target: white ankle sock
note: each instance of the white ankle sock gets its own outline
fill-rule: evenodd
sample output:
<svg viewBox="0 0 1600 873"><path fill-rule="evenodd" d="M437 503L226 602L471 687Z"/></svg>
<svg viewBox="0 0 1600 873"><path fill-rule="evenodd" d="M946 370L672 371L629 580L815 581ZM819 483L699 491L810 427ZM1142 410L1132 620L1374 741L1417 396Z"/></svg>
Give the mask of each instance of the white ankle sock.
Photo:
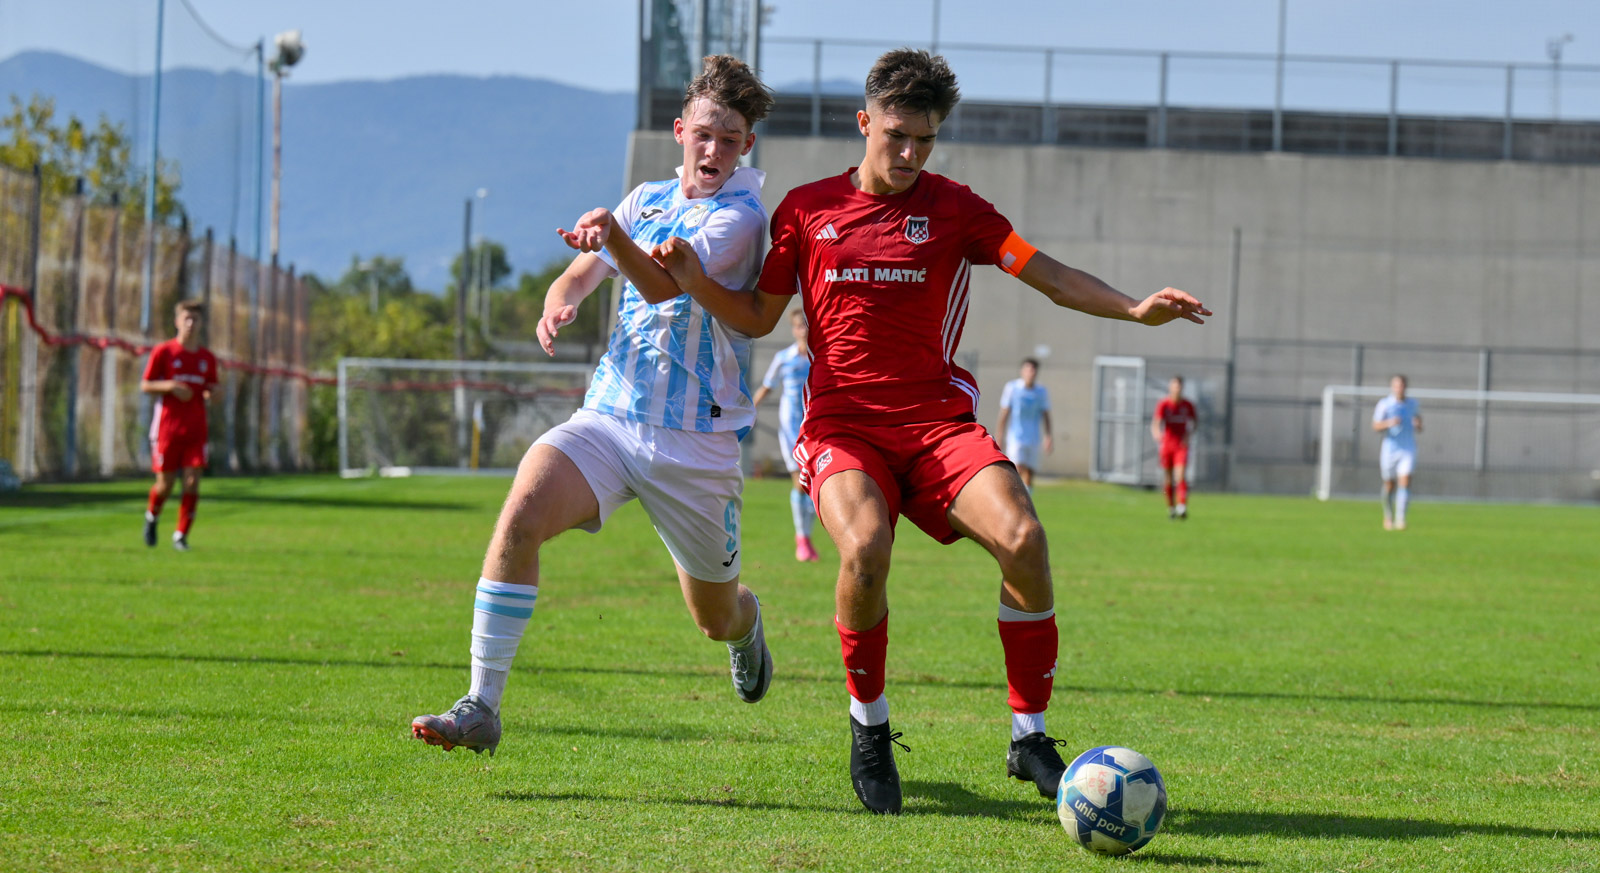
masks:
<svg viewBox="0 0 1600 873"><path fill-rule="evenodd" d="M471 669L471 685L469 693L479 699L493 711L498 714L506 683L509 675L508 671L495 670L488 667L474 665Z"/></svg>
<svg viewBox="0 0 1600 873"><path fill-rule="evenodd" d="M885 695L880 695L876 700L870 703L863 703L851 696L850 703L850 715L857 722L865 726L873 726L882 724L888 721L889 713L889 706Z"/></svg>
<svg viewBox="0 0 1600 873"><path fill-rule="evenodd" d="M1044 713L1017 713L1013 712L1012 737L1013 741L1018 740L1031 733L1045 733Z"/></svg>
<svg viewBox="0 0 1600 873"><path fill-rule="evenodd" d="M538 586L501 583L480 577L476 591L471 647L472 665L472 693L480 696L497 711L507 675L528 622L531 617L538 593Z"/></svg>

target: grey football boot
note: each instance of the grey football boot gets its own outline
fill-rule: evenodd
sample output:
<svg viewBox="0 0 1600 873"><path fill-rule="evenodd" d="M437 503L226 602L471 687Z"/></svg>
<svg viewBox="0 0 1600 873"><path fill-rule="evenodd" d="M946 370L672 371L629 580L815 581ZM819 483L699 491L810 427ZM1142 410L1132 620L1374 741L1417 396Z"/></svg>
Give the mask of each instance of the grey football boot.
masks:
<svg viewBox="0 0 1600 873"><path fill-rule="evenodd" d="M470 694L461 698L448 712L441 715L424 715L416 717L411 724L412 736L431 745L442 746L447 752L458 746L480 753L486 750L493 756L501 738L501 723L498 715Z"/></svg>
<svg viewBox="0 0 1600 873"><path fill-rule="evenodd" d="M747 703L756 703L762 699L770 686L773 670L772 657L765 643L764 628L758 600L758 610L752 643L746 648L739 648L728 642L732 683L735 691L741 700Z"/></svg>

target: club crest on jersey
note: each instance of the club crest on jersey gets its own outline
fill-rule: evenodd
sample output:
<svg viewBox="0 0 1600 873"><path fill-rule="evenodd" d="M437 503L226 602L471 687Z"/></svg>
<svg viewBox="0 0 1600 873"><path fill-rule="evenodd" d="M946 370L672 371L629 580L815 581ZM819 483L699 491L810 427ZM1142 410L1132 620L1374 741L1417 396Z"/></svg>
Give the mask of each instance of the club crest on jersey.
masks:
<svg viewBox="0 0 1600 873"><path fill-rule="evenodd" d="M697 227L704 223L709 214L711 207L709 203L700 203L692 207L682 216L681 220L683 227Z"/></svg>
<svg viewBox="0 0 1600 873"><path fill-rule="evenodd" d="M819 475L830 465L832 460L831 449L827 449L817 458L816 465L816 471Z"/></svg>
<svg viewBox="0 0 1600 873"><path fill-rule="evenodd" d="M928 217L907 217L904 229L905 236L912 244L919 245L924 243L931 239Z"/></svg>

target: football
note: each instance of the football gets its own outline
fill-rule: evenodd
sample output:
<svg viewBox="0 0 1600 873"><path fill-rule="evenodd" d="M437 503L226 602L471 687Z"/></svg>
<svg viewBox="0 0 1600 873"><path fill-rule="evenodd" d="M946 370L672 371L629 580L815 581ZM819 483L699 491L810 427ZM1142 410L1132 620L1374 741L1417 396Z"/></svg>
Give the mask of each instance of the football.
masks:
<svg viewBox="0 0 1600 873"><path fill-rule="evenodd" d="M1057 794L1058 816L1068 834L1088 851L1105 855L1123 855L1145 846L1160 829L1167 807L1166 791L1163 780L1153 763L1143 755L1125 747L1101 746L1084 752L1071 762L1062 778Z"/></svg>

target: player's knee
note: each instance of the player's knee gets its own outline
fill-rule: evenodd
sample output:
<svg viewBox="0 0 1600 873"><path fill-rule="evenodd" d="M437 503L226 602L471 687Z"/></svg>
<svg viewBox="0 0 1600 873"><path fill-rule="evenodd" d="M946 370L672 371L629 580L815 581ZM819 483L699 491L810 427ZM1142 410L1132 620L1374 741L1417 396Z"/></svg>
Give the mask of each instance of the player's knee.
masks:
<svg viewBox="0 0 1600 873"><path fill-rule="evenodd" d="M996 544L999 550L1013 562L1036 562L1046 560L1048 546L1044 530L1039 521L1030 514L1025 514L1004 526L997 537Z"/></svg>
<svg viewBox="0 0 1600 873"><path fill-rule="evenodd" d="M555 527L549 505L532 494L521 495L513 494L508 500L502 514L501 524L507 544L515 549L526 548L536 549L560 532Z"/></svg>
<svg viewBox="0 0 1600 873"><path fill-rule="evenodd" d="M892 545L892 539L887 530L846 530L834 538L841 555L841 580L861 588L869 588L882 585L888 575Z"/></svg>

